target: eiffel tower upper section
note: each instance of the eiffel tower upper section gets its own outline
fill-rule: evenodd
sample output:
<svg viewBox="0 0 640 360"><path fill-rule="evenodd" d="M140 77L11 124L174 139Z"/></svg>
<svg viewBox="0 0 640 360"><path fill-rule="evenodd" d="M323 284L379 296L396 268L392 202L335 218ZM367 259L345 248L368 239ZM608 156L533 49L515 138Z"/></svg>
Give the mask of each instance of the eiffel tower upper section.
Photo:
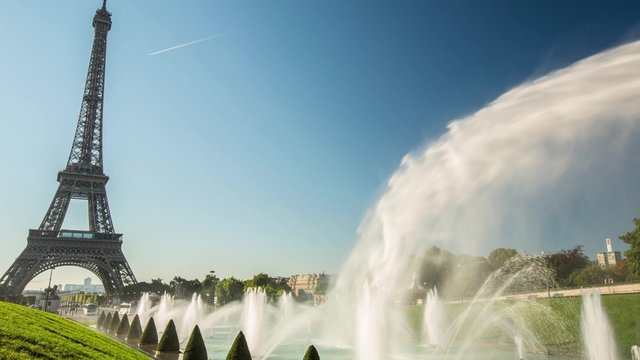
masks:
<svg viewBox="0 0 640 360"><path fill-rule="evenodd" d="M59 189L39 228L41 230L60 231L70 200L71 198L89 200L89 231L100 233L114 233L113 226L106 197L105 185L109 178L103 174L103 110L107 36L108 32L111 28L111 15L107 10L105 0L102 7L96 11L93 21L95 33L79 117L73 141L66 168L58 174Z"/></svg>

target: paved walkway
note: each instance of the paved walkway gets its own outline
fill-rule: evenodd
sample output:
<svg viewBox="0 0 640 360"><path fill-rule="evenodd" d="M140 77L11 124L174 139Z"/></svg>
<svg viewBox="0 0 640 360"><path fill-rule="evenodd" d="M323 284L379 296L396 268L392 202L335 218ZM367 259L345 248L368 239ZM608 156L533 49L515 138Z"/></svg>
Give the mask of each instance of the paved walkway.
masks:
<svg viewBox="0 0 640 360"><path fill-rule="evenodd" d="M583 291L591 289L589 288L579 288L575 289L569 289L561 290L553 289L548 292L547 291L541 292L518 294L498 297L499 300L510 299L542 298L553 297L571 297L582 296ZM640 294L640 283L636 283L634 284L615 284L602 286L592 288L599 290L601 295L624 294Z"/></svg>

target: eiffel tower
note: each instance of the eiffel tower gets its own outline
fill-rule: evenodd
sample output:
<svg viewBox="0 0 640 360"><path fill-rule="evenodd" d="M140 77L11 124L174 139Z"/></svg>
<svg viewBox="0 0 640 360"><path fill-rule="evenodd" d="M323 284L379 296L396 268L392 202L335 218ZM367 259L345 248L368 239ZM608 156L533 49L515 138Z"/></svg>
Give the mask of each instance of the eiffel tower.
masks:
<svg viewBox="0 0 640 360"><path fill-rule="evenodd" d="M0 290L7 296L16 296L21 294L27 284L37 275L58 266L74 266L84 268L97 275L109 295L120 293L124 286L136 283L135 277L121 249L122 243L122 234L115 233L107 199L106 184L110 178L103 173L102 135L103 123L103 104L107 35L111 27L111 13L106 10L106 0L103 0L103 6L97 10L93 20L95 32L87 76L78 123L66 168L58 173L57 179L59 186L39 228L29 230L26 247L0 280ZM71 199L87 200L88 206L89 231L69 230L61 228Z"/></svg>

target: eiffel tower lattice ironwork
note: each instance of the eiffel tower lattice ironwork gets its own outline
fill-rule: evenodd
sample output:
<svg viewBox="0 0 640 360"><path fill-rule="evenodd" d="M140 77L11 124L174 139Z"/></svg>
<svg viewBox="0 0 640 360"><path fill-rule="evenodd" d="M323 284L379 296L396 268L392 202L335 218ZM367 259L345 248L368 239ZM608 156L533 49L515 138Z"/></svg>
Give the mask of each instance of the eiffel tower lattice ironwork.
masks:
<svg viewBox="0 0 640 360"><path fill-rule="evenodd" d="M57 179L59 186L44 218L38 229L30 229L27 241L27 246L0 280L0 287L6 295L19 295L33 278L44 271L59 266L74 266L84 268L98 276L108 294L117 294L127 285L136 283L136 279L122 251L122 234L115 233L107 199L106 184L109 179L103 172L102 134L103 124L103 102L106 56L107 34L111 27L111 15L106 8L106 0L103 0L103 6L97 10L93 20L95 33L79 118L66 168L58 173ZM88 204L89 231L67 230L61 228L69 205L72 199L86 200Z"/></svg>

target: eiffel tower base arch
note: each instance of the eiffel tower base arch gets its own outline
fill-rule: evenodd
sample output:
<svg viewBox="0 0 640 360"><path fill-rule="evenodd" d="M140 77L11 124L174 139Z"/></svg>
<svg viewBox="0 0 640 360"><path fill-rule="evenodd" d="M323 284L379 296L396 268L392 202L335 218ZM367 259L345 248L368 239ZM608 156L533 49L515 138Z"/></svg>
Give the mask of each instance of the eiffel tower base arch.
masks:
<svg viewBox="0 0 640 360"><path fill-rule="evenodd" d="M54 231L30 230L27 242L27 246L0 280L0 287L4 296L10 297L19 296L30 281L39 274L50 269L61 266L73 266L83 268L95 274L103 284L107 295L115 295L121 293L124 286L134 284L136 281L121 249L122 241L122 234L102 234L84 231L68 230Z"/></svg>

